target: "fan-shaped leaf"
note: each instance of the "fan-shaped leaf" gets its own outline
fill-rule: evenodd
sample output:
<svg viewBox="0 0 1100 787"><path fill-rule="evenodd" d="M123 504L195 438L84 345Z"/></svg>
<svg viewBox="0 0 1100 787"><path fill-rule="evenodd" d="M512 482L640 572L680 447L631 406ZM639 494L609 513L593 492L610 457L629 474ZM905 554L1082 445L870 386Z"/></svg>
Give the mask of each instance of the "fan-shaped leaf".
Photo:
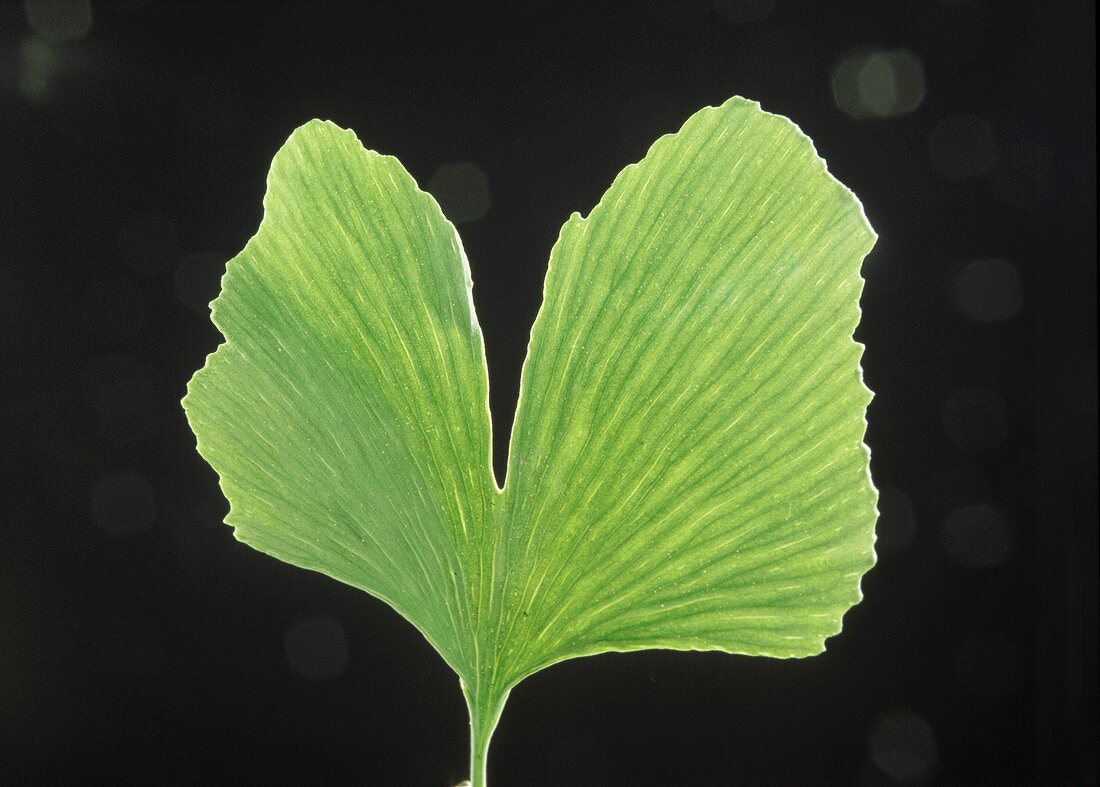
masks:
<svg viewBox="0 0 1100 787"><path fill-rule="evenodd" d="M202 453L219 473L239 538L283 560L326 573L384 599L419 628L460 676L471 713L473 783L484 783L484 752L508 692L521 678L562 659L607 651L647 648L710 649L785 657L817 654L859 596L859 578L872 564L875 500L863 438L869 393L862 383L853 331L859 318L860 263L875 239L854 196L828 174L808 139L790 122L737 98L695 114L678 133L658 140L643 161L624 170L588 218L571 217L552 252L542 308L532 331L503 491L492 480L484 351L470 296L469 269L454 229L394 159L363 150L351 133L317 121L297 130L273 161L262 228L228 269L213 317L227 339L191 383L185 405Z"/></svg>

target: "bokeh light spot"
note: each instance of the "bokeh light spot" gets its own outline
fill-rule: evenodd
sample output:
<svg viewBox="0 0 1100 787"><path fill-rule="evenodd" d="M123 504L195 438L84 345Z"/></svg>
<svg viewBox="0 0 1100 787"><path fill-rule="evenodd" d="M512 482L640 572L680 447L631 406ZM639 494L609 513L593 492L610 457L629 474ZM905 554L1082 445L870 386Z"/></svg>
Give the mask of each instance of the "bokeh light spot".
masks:
<svg viewBox="0 0 1100 787"><path fill-rule="evenodd" d="M877 539L875 546L876 552L881 555L889 555L900 551L911 545L916 533L916 519L912 503L908 495L894 487L885 485L880 489L878 507L880 514L876 528Z"/></svg>
<svg viewBox="0 0 1100 787"><path fill-rule="evenodd" d="M211 252L202 252L185 256L173 274L174 291L178 300L194 312L203 315L208 315L210 311L210 303L220 292L220 280L225 271L227 261L224 255Z"/></svg>
<svg viewBox="0 0 1100 787"><path fill-rule="evenodd" d="M964 690L979 696L992 697L1006 696L1015 690L1022 676L1022 663L1018 647L1002 632L975 632L960 644L955 653L956 674L960 685Z"/></svg>
<svg viewBox="0 0 1100 787"><path fill-rule="evenodd" d="M996 146L991 126L985 119L971 115L961 115L944 119L938 123L929 138L929 153L932 164L939 172L953 179L966 179L984 174L990 170L996 155Z"/></svg>
<svg viewBox="0 0 1100 787"><path fill-rule="evenodd" d="M55 45L36 37L29 37L23 41L20 47L19 58L20 63L16 83L18 89L28 99L33 102L38 102L45 98L56 77L60 75L64 68L63 54Z"/></svg>
<svg viewBox="0 0 1100 787"><path fill-rule="evenodd" d="M23 0L23 9L27 22L34 31L50 42L63 42L78 39L86 35L92 24L92 12L89 0Z"/></svg>
<svg viewBox="0 0 1100 787"><path fill-rule="evenodd" d="M928 722L922 717L910 710L897 710L882 716L874 723L870 736L871 759L881 771L896 781L909 783L923 781L933 773L938 763L938 752L934 734Z"/></svg>
<svg viewBox="0 0 1100 787"><path fill-rule="evenodd" d="M910 114L920 106L925 96L925 80L923 64L919 57L909 49L851 51L834 64L832 72L832 86L834 99L838 107L852 118L858 120L893 117Z"/></svg>
<svg viewBox="0 0 1100 787"><path fill-rule="evenodd" d="M110 535L119 536L142 532L151 526L156 516L156 507L152 488L145 476L133 471L124 471L104 475L97 483L92 492L91 500L94 517L98 525Z"/></svg>
<svg viewBox="0 0 1100 787"><path fill-rule="evenodd" d="M1007 407L1003 397L995 391L981 387L956 389L943 402L940 412L942 424L949 439L963 450L970 452L988 451L998 447L1004 442L1008 434L1009 426Z"/></svg>
<svg viewBox="0 0 1100 787"><path fill-rule="evenodd" d="M1003 564L1011 556L1013 544L1007 521L1003 515L992 506L983 504L957 508L948 515L943 526L942 541L945 550L956 563L967 568L986 568Z"/></svg>
<svg viewBox="0 0 1100 787"><path fill-rule="evenodd" d="M284 650L288 666L297 674L308 680L314 681L335 677L343 672L348 662L349 655L344 627L337 621L327 616L318 615L301 618L289 626L284 636Z"/></svg>
<svg viewBox="0 0 1100 787"><path fill-rule="evenodd" d="M458 162L441 166L428 182L427 189L437 200L448 219L457 224L473 221L482 218L490 208L490 199L486 174L473 162Z"/></svg>
<svg viewBox="0 0 1100 787"><path fill-rule="evenodd" d="M1009 320L1018 314L1023 304L1023 289L1020 276L1016 266L1006 260L997 258L971 260L960 272L955 281L955 300L959 312L973 321L987 323Z"/></svg>

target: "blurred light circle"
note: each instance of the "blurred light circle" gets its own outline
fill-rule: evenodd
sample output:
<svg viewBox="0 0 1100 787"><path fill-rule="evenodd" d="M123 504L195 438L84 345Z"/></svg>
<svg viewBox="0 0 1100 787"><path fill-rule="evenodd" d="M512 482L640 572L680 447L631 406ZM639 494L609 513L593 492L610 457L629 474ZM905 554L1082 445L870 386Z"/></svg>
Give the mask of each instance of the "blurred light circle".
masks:
<svg viewBox="0 0 1100 787"><path fill-rule="evenodd" d="M156 507L152 488L145 476L133 471L123 471L105 475L99 480L92 491L91 500L94 517L98 525L109 534L117 536L141 532L151 527L156 515Z"/></svg>
<svg viewBox="0 0 1100 787"><path fill-rule="evenodd" d="M428 182L427 189L437 200L447 218L455 224L465 223L482 218L489 211L490 201L487 176L476 164L467 161L447 164L438 169Z"/></svg>
<svg viewBox="0 0 1100 787"><path fill-rule="evenodd" d="M1000 446L1008 436L1009 424L1006 402L998 392L982 387L956 389L945 399L940 410L942 424L949 439L964 451L973 452L992 450Z"/></svg>
<svg viewBox="0 0 1100 787"><path fill-rule="evenodd" d="M53 42L71 41L83 37L92 25L92 12L89 0L23 0L23 9L27 22L33 30L47 40Z"/></svg>
<svg viewBox="0 0 1100 787"><path fill-rule="evenodd" d="M1023 289L1018 269L1011 263L1001 258L985 258L969 262L959 273L955 281L955 302L960 313L976 322L989 323L1007 320L1017 315L1023 306Z"/></svg>
<svg viewBox="0 0 1100 787"><path fill-rule="evenodd" d="M301 618L289 626L284 635L284 650L287 664L295 673L308 680L314 681L335 677L343 672L348 662L349 656L344 628L339 622L327 616L318 615Z"/></svg>
<svg viewBox="0 0 1100 787"><path fill-rule="evenodd" d="M210 303L219 295L221 278L225 272L226 262L224 255L211 252L202 252L185 256L173 274L173 285L176 298L184 305L198 314L205 315L210 314Z"/></svg>
<svg viewBox="0 0 1100 787"><path fill-rule="evenodd" d="M986 120L972 115L961 115L947 118L939 122L929 137L929 153L932 164L939 172L953 179L965 179L985 174L989 171L995 159L996 149L992 128Z"/></svg>
<svg viewBox="0 0 1100 787"><path fill-rule="evenodd" d="M65 68L64 54L60 47L35 36L25 38L20 47L19 69L15 84L25 97L33 102L39 102L47 98L49 92L57 77L61 75Z"/></svg>
<svg viewBox="0 0 1100 787"><path fill-rule="evenodd" d="M877 540L875 546L876 552L881 555L889 555L900 551L911 545L916 533L916 519L912 503L908 495L894 487L885 485L880 488L878 507L880 513L876 529Z"/></svg>
<svg viewBox="0 0 1100 787"><path fill-rule="evenodd" d="M945 551L959 565L968 568L987 568L1003 564L1010 558L1013 546L1008 524L1004 516L992 506L983 504L957 508L948 515L943 526L942 541Z"/></svg>
<svg viewBox="0 0 1100 787"><path fill-rule="evenodd" d="M1022 665L1019 649L1004 633L995 632L979 632L971 635L960 644L955 653L956 678L963 689L975 695L990 697L1006 696L1016 689L1022 675Z"/></svg>
<svg viewBox="0 0 1100 787"><path fill-rule="evenodd" d="M833 67L831 80L834 100L838 107L852 118L858 120L893 117L910 114L920 106L925 96L925 81L923 64L919 56L909 49L876 49L850 52L841 57Z"/></svg>
<svg viewBox="0 0 1100 787"><path fill-rule="evenodd" d="M881 771L898 782L918 782L927 779L934 771L938 763L938 752L934 734L928 722L912 710L897 710L882 716L873 725L870 735L871 759Z"/></svg>

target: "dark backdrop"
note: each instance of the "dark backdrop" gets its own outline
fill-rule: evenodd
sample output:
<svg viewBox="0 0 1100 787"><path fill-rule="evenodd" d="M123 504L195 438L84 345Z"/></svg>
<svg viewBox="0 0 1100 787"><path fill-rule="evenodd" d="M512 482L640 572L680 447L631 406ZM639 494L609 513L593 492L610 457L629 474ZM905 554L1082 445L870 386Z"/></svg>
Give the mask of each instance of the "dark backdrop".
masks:
<svg viewBox="0 0 1100 787"><path fill-rule="evenodd" d="M226 506L177 405L188 378L220 340L205 311L224 263L257 229L267 164L291 129L315 116L355 129L368 147L393 154L456 215L474 272L476 304L488 347L498 459L503 461L520 368L550 246L570 211L588 212L618 170L697 109L739 93L795 120L811 136L833 172L859 195L882 239L867 261L862 323L874 476L883 493L879 564L864 580L865 597L823 656L796 661L671 652L607 655L565 663L529 679L514 692L494 742L491 773L499 785L811 783L1085 783L1096 780L1096 299L1094 4L1085 2L774 2L762 0L564 4L235 5L31 1L0 5L0 330L5 495L0 523L0 783L339 783L451 785L466 774L466 714L455 678L414 629L374 598L246 549L220 521Z"/></svg>

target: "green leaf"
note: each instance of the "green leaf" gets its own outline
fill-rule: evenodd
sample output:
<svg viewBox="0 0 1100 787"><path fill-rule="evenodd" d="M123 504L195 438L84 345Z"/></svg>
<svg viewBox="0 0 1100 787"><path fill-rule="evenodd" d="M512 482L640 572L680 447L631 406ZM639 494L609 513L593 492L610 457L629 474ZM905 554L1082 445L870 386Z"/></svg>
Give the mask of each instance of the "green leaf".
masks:
<svg viewBox="0 0 1100 787"><path fill-rule="evenodd" d="M395 159L363 150L353 133L316 120L297 130L278 153L270 171L261 229L229 265L211 314L226 340L192 381L184 404L201 453L217 471L231 507L227 520L240 540L292 564L317 570L382 598L419 628L459 674L475 662L470 632L480 578L480 541L492 494L487 378L481 333L473 313L468 267L454 228Z"/></svg>
<svg viewBox="0 0 1100 787"><path fill-rule="evenodd" d="M289 563L323 572L383 599L419 629L460 677L471 715L473 784L484 785L487 744L510 689L523 678L557 661L590 654L648 648L697 649L785 657L818 654L860 595L860 577L872 566L876 498L863 439L869 392L863 384L853 331L859 319L860 263L875 240L855 196L829 175L809 140L789 121L738 98L695 114L678 133L660 138L642 162L625 168L589 217L571 216L552 252L543 305L532 332L502 491L492 478L486 367L466 259L453 227L395 159L364 150L352 134L316 120L296 131L273 160L261 229L229 266L212 316L227 340L193 379L184 403L201 452L219 474L238 538Z"/></svg>

